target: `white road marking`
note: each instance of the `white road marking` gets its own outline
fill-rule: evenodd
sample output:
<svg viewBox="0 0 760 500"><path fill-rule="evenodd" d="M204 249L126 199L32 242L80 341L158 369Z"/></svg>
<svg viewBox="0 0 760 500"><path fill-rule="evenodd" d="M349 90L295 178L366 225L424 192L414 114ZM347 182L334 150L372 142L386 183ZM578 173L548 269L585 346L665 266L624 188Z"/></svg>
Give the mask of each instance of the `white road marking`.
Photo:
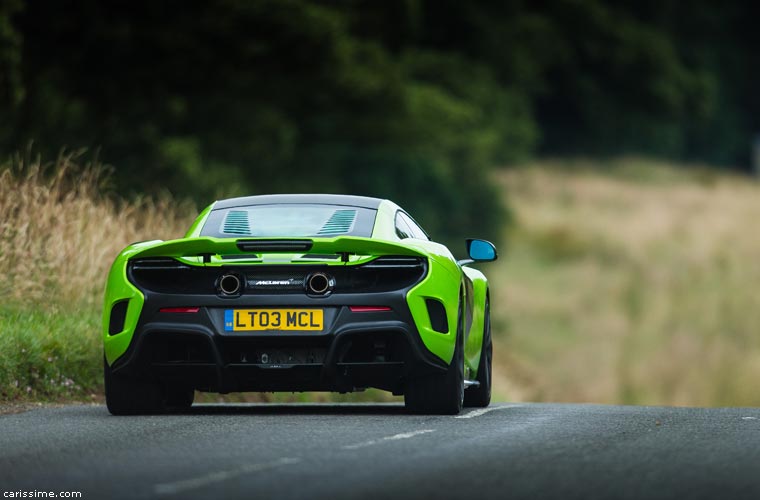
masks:
<svg viewBox="0 0 760 500"><path fill-rule="evenodd" d="M744 416L746 417L742 417L741 416L742 420L758 420L758 418L756 417L748 416Z"/></svg>
<svg viewBox="0 0 760 500"><path fill-rule="evenodd" d="M193 478L172 482L155 484L154 488L154 492L159 495L172 495L199 488L212 484L226 481L247 474L254 473L287 465L291 465L301 462L300 458L282 458L272 462L247 464L234 469L219 471Z"/></svg>
<svg viewBox="0 0 760 500"><path fill-rule="evenodd" d="M342 449L351 450L357 449L383 443L385 442L398 440L407 439L424 434L436 431L432 429L426 429L424 430L420 430L388 436L381 438L355 444L342 446Z"/></svg>
<svg viewBox="0 0 760 500"><path fill-rule="evenodd" d="M474 418L483 415L492 411L519 407L519 405L510 405L506 406L494 406L483 408L469 412L468 413L456 416L453 418L460 419L465 419Z"/></svg>

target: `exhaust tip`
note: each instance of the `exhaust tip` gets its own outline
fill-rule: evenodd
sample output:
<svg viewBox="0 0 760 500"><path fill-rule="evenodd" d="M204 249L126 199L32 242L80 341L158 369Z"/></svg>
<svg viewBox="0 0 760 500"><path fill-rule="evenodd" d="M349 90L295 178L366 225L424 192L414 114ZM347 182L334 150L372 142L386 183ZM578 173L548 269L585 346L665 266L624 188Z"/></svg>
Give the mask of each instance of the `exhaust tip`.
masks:
<svg viewBox="0 0 760 500"><path fill-rule="evenodd" d="M316 295L324 295L332 291L335 285L335 280L326 274L321 272L317 272L309 276L306 281L306 289L309 294Z"/></svg>
<svg viewBox="0 0 760 500"><path fill-rule="evenodd" d="M221 295L228 296L232 296L237 295L241 292L242 286L242 280L238 275L234 274L225 274L219 279L218 286L219 291Z"/></svg>

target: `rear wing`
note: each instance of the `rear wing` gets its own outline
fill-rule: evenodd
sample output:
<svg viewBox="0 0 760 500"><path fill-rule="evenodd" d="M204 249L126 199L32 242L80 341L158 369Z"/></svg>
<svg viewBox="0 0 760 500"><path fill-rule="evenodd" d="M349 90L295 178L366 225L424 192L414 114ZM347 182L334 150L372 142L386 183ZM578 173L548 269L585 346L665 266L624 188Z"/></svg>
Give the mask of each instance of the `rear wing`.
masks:
<svg viewBox="0 0 760 500"><path fill-rule="evenodd" d="M402 256L426 256L423 250L413 248L409 245L360 237L343 237L332 238L249 238L237 239L202 237L181 239L153 244L142 250L135 248L133 254L129 256L130 259L163 257L174 258L201 257L205 263L210 262L212 257L253 255L278 253L291 254L340 255L343 262L348 262L350 255L373 256L393 255Z"/></svg>

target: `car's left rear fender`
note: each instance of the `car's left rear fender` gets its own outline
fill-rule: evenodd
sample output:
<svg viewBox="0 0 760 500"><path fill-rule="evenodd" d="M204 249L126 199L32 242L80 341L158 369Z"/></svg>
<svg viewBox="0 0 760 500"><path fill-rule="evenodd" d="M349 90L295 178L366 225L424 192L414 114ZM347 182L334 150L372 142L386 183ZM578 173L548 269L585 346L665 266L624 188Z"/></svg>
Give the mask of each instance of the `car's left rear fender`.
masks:
<svg viewBox="0 0 760 500"><path fill-rule="evenodd" d="M465 361L466 369L469 373L470 378L474 378L477 373L480 361L481 348L483 340L483 335L485 315L485 305L488 293L488 284L487 279L483 273L476 269L469 267L463 267L463 271L467 278L472 281L472 321L468 336L465 345Z"/></svg>

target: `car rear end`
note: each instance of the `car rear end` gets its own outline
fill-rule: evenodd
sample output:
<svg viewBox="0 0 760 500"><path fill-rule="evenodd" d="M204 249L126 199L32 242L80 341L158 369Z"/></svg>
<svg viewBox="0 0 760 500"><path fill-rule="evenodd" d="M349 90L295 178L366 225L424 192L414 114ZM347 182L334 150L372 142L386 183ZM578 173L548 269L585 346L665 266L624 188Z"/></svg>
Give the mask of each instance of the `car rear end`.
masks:
<svg viewBox="0 0 760 500"><path fill-rule="evenodd" d="M238 391L330 391L347 392L372 386L401 395L406 378L445 368L445 363L425 349L407 301L407 295L428 277L429 263L424 256L392 255L352 257L353 262L342 262L342 255L289 255L287 263L232 262L219 265L191 264L186 259L169 257L146 257L127 260L126 279L144 297L128 349L113 362L113 372L123 376L157 380L168 385L184 385L197 390L224 393ZM117 301L111 313L120 314L121 305Z"/></svg>

